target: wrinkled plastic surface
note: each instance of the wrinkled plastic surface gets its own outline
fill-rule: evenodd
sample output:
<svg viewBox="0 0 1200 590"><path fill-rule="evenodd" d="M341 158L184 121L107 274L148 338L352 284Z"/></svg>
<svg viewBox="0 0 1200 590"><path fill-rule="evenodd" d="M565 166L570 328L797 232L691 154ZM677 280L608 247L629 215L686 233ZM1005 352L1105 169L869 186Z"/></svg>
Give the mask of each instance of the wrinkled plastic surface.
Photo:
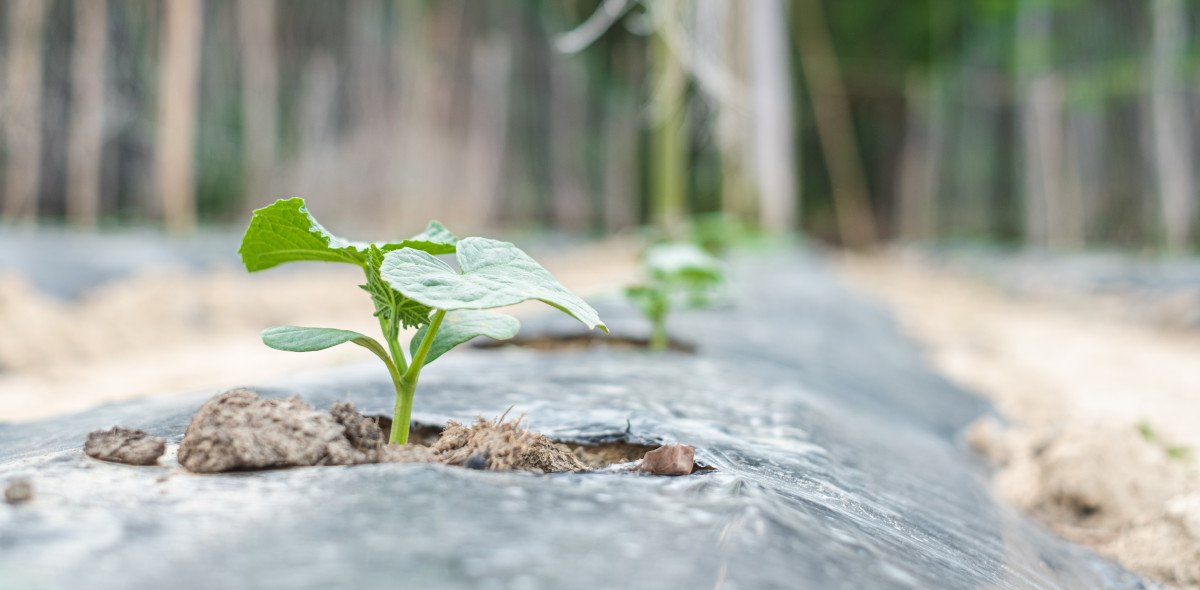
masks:
<svg viewBox="0 0 1200 590"><path fill-rule="evenodd" d="M734 295L725 309L680 313L669 321L674 334L700 344L699 355L596 350L552 353L513 349L455 351L427 368L418 391L416 419L431 421L524 413L530 427L558 437L580 439L629 432L635 441L681 441L696 446L697 459L718 471L676 478L618 474L541 475L486 472L432 465L366 465L203 476L181 472L169 452L163 467L142 468L99 463L79 451L87 431L116 424L139 427L178 443L192 413L212 392L111 405L73 416L33 423L0 425L0 482L23 475L33 481L37 498L22 506L0 506L0 588L409 588L1139 588L1145 583L1092 553L1053 537L997 502L988 492L985 472L958 441L961 429L988 406L930 373L884 312L847 292L816 262L794 256L735 264ZM298 393L320 408L345 398L371 413L391 409L390 387L381 367L366 364L259 387L268 395ZM644 330L636 317L614 304L600 309L615 333Z"/></svg>

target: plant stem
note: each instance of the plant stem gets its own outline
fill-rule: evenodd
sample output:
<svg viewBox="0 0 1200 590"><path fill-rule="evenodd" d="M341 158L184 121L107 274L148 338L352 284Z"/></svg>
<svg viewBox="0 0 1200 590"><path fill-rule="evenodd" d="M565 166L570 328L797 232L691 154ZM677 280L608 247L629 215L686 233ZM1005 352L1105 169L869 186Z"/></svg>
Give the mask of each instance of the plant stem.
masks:
<svg viewBox="0 0 1200 590"><path fill-rule="evenodd" d="M392 424L389 440L390 444L407 445L410 426L413 401L416 387L420 373L437 332L446 314L445 310L438 310L431 321L425 334L406 371L396 379L394 375L394 382L396 390L396 398Z"/></svg>
<svg viewBox="0 0 1200 590"><path fill-rule="evenodd" d="M390 444L403 445L407 444L410 430L412 408L416 382L402 377L394 381L396 393L394 412L389 438Z"/></svg>
<svg viewBox="0 0 1200 590"><path fill-rule="evenodd" d="M655 315L652 319L652 328L649 346L652 351L666 351L669 343L665 323L665 314L660 315Z"/></svg>
<svg viewBox="0 0 1200 590"><path fill-rule="evenodd" d="M390 319L386 320L381 316L379 320L382 334L387 345L394 365L402 373L407 370L407 364L398 339L399 329L394 313Z"/></svg>

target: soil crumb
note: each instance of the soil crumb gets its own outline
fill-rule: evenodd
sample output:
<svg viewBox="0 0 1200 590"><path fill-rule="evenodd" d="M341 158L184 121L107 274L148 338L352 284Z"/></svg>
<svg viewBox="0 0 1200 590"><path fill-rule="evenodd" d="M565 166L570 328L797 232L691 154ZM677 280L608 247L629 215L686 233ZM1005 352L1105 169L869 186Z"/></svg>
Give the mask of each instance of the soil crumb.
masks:
<svg viewBox="0 0 1200 590"><path fill-rule="evenodd" d="M165 451L165 440L151 436L141 430L117 426L105 431L94 431L89 434L84 445L84 453L95 459L118 463L143 466L156 464Z"/></svg>
<svg viewBox="0 0 1200 590"><path fill-rule="evenodd" d="M15 505L27 502L33 499L34 493L32 483L26 479L17 479L10 482L6 487L4 493L4 499L6 503Z"/></svg>
<svg viewBox="0 0 1200 590"><path fill-rule="evenodd" d="M180 465L193 472L206 473L321 465L347 465L371 462L372 457L357 448L346 435L347 428L330 413L317 411L295 396L285 399L261 399L254 391L235 389L215 397L204 404L194 417L187 429L178 451ZM362 432L355 430L355 436L363 436Z"/></svg>
<svg viewBox="0 0 1200 590"><path fill-rule="evenodd" d="M678 444L668 444L645 454L637 471L657 475L668 475L672 476L692 474L695 465L694 458L694 447Z"/></svg>

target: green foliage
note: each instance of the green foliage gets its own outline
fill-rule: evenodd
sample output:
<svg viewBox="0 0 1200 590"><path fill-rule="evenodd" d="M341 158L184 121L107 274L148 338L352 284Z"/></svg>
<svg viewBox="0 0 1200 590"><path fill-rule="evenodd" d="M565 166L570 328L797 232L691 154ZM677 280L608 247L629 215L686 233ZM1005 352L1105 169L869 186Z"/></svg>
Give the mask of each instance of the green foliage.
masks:
<svg viewBox="0 0 1200 590"><path fill-rule="evenodd" d="M532 299L540 300L567 313L589 327L608 331L594 309L555 280L551 274L511 243L482 238L466 238L458 243L456 257L461 270L457 270L426 252L409 248L386 254L380 272L385 281L403 295L432 308L447 310L477 310L508 306Z"/></svg>
<svg viewBox="0 0 1200 590"><path fill-rule="evenodd" d="M507 315L488 311L468 310L448 311L442 325L436 334L425 360L425 364L428 364L449 350L478 336L484 336L496 340L505 340L513 337L518 333L520 325L517 319ZM410 344L411 353L415 355L429 327L423 326L413 338Z"/></svg>
<svg viewBox="0 0 1200 590"><path fill-rule="evenodd" d="M1144 420L1137 423L1136 427L1140 435L1145 441L1161 448L1168 458L1178 460L1184 460L1190 458L1192 451L1190 447L1185 446L1168 444L1161 440L1148 422Z"/></svg>
<svg viewBox="0 0 1200 590"><path fill-rule="evenodd" d="M312 217L301 198L279 199L271 205L254 211L250 224L243 238L239 253L247 270L253 272L270 268L287 262L308 261L342 262L365 266L370 248L375 247L384 253L404 248L414 248L433 254L449 254L455 251L456 237L437 221L431 222L425 231L410 239L398 242L366 243L349 241L331 234Z"/></svg>
<svg viewBox="0 0 1200 590"><path fill-rule="evenodd" d="M652 350L664 350L667 346L666 319L672 308L679 305L690 307L703 307L709 304L711 291L724 280L721 262L694 244L685 242L656 244L645 252L643 263L647 279L644 283L627 287L625 293L630 302L649 320L652 326L651 345Z"/></svg>
<svg viewBox="0 0 1200 590"><path fill-rule="evenodd" d="M478 336L504 340L515 336L520 326L515 318L484 310L536 299L562 310L591 328L607 329L593 308L559 284L545 269L512 244L481 238L459 239L439 223L431 221L425 231L405 241L372 243L352 242L331 234L308 213L302 198L281 200L255 211L239 251L247 271L254 272L289 262L314 261L356 264L364 270L366 283L359 286L370 295L387 347L358 332L328 328L277 326L262 331L263 343L275 349L298 352L321 350L346 343L355 343L375 353L387 366L397 393L390 442L406 444L415 388L422 368L456 346ZM410 357L406 358L399 340L399 327L418 328L409 345ZM453 253L457 256L460 272L433 256Z"/></svg>

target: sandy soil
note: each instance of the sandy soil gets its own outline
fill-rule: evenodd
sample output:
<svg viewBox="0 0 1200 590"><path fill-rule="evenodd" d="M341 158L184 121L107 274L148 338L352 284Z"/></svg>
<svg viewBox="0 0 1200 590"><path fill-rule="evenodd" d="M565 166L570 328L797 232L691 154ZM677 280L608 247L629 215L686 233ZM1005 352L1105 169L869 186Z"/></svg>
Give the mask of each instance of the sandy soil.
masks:
<svg viewBox="0 0 1200 590"><path fill-rule="evenodd" d="M371 359L356 347L339 347L311 355L275 351L262 345L257 333L268 325L287 324L339 327L376 335L378 330L368 297L355 286L362 282L361 271L349 266L316 264L276 269L251 275L234 269L197 274L179 270L151 270L88 290L78 301L66 302L37 292L19 275L0 275L0 422L36 419L89 408L100 403L173 392L250 385L282 374ZM591 245L565 249L539 259L564 285L585 296L615 291L637 277L636 244L633 240L612 240ZM508 310L519 317L545 312L545 305L526 303Z"/></svg>
<svg viewBox="0 0 1200 590"><path fill-rule="evenodd" d="M1114 317L1089 304L1084 295L1068 299L1016 298L997 285L966 277L896 253L843 258L840 266L847 279L891 306L903 327L924 346L930 361L950 379L991 399L1004 417L983 419L968 429L967 442L994 463L996 491L1064 536L1091 546L1133 570L1179 588L1200 589L1200 377L1200 333L1167 329Z"/></svg>

